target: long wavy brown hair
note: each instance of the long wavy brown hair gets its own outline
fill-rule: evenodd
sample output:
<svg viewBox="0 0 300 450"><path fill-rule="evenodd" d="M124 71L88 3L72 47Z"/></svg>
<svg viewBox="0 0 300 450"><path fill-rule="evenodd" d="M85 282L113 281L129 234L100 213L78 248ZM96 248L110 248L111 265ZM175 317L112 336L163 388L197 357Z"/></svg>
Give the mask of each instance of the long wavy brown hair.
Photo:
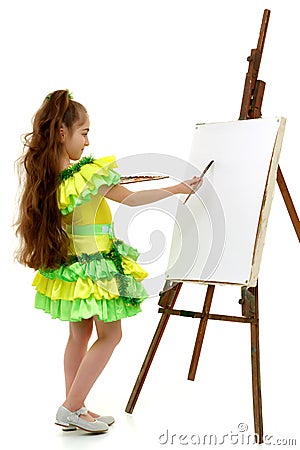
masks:
<svg viewBox="0 0 300 450"><path fill-rule="evenodd" d="M48 95L33 118L33 131L24 135L24 148L22 156L17 160L20 182L22 190L19 201L19 211L16 223L16 233L19 237L20 245L16 252L16 257L19 262L34 269L49 268L55 268L67 261L69 239L64 229L57 201L57 190L59 183L60 163L63 150L60 131L63 124L72 133L73 128L76 123L86 117L87 112L84 106L77 102L72 100L68 90L58 90Z"/></svg>

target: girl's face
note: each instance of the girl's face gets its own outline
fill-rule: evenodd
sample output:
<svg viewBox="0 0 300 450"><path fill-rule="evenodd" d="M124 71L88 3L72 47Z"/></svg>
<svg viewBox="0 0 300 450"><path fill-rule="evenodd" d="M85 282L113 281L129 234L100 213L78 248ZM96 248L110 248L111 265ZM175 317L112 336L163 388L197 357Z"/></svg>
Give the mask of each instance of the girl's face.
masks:
<svg viewBox="0 0 300 450"><path fill-rule="evenodd" d="M71 132L63 125L61 129L61 136L64 149L68 156L70 160L79 160L85 147L89 145L88 135L90 123L88 115L82 121L75 123Z"/></svg>

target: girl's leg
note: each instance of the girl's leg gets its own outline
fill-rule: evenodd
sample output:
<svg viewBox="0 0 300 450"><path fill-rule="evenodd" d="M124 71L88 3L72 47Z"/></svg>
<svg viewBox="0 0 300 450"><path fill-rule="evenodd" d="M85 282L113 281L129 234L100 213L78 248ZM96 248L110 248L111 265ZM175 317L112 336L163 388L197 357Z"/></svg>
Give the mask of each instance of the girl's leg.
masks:
<svg viewBox="0 0 300 450"><path fill-rule="evenodd" d="M63 406L72 411L80 409L84 403L89 392L97 379L105 367L111 356L115 347L120 341L122 336L121 325L121 321L105 323L96 319L95 321L98 338L82 359L81 363L77 371L73 382L69 390Z"/></svg>
<svg viewBox="0 0 300 450"><path fill-rule="evenodd" d="M82 320L81 322L70 322L69 329L69 338L66 347L64 357L65 387L66 385L66 397L72 385L82 360L86 354L87 350L88 343L92 333L93 327L93 319Z"/></svg>

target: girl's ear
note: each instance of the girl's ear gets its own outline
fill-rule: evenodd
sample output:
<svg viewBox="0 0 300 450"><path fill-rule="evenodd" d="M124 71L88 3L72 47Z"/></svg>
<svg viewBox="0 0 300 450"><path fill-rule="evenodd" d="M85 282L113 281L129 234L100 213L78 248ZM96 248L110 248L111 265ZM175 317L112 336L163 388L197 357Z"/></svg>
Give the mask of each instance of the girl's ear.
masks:
<svg viewBox="0 0 300 450"><path fill-rule="evenodd" d="M60 128L60 133L61 143L65 142L64 141L65 135L65 131L63 127Z"/></svg>

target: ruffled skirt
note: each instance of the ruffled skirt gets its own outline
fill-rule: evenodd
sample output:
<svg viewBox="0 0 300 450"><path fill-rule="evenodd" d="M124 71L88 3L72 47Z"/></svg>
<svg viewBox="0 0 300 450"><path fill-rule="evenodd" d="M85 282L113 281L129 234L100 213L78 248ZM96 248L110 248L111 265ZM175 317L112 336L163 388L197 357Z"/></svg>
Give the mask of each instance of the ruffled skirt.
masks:
<svg viewBox="0 0 300 450"><path fill-rule="evenodd" d="M76 322L96 316L104 322L111 322L135 315L141 311L141 304L148 296L141 282L147 274L136 261L138 254L136 250L119 240L114 240L110 251L91 254L83 254L79 256L71 256L68 264L55 269L39 270L32 283L36 288L35 307L49 313L52 317L65 321Z"/></svg>

